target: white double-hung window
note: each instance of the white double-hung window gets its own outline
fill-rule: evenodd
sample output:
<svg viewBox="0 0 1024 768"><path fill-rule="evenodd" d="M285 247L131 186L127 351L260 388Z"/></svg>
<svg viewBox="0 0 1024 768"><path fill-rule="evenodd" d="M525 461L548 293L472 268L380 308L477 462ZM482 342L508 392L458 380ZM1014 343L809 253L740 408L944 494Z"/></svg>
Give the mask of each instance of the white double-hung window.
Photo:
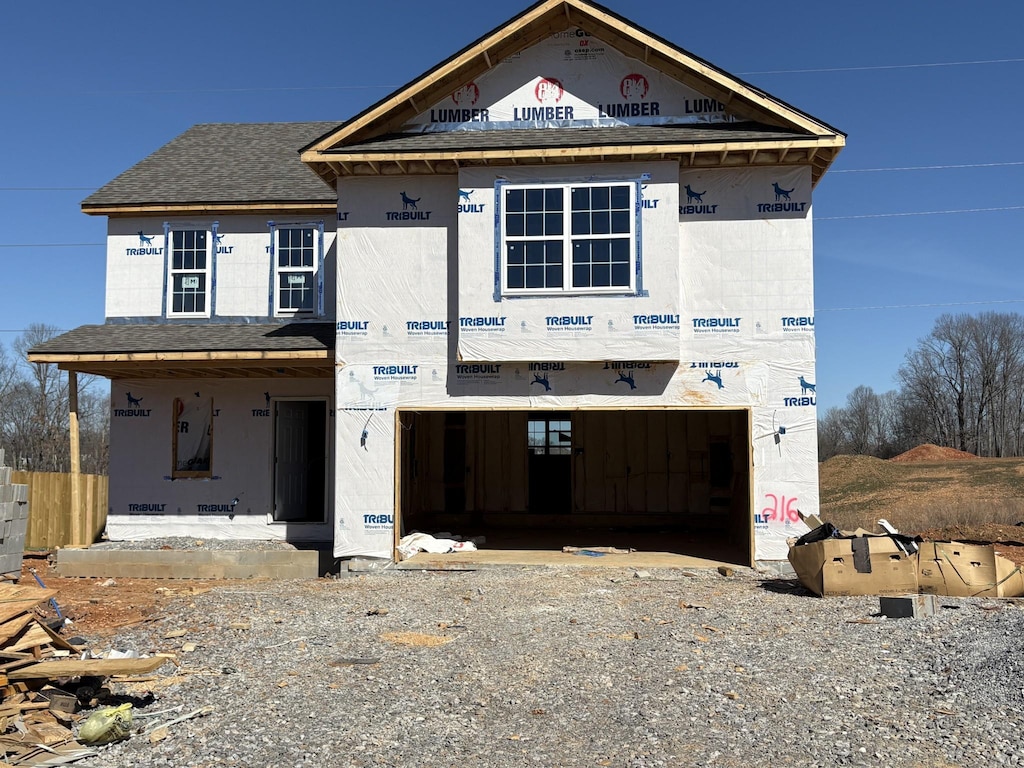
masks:
<svg viewBox="0 0 1024 768"><path fill-rule="evenodd" d="M211 257L209 250L209 232L205 230L172 230L170 234L171 252L169 262L169 316L206 317L210 315L209 285L210 281L209 268Z"/></svg>
<svg viewBox="0 0 1024 768"><path fill-rule="evenodd" d="M280 226L276 231L275 285L275 315L286 315L314 313L317 308L317 231L311 226Z"/></svg>
<svg viewBox="0 0 1024 768"><path fill-rule="evenodd" d="M638 236L637 186L635 182L589 182L553 184L504 184L499 187L501 210L500 266L502 273L502 294L507 295L613 293L632 293L635 289Z"/></svg>

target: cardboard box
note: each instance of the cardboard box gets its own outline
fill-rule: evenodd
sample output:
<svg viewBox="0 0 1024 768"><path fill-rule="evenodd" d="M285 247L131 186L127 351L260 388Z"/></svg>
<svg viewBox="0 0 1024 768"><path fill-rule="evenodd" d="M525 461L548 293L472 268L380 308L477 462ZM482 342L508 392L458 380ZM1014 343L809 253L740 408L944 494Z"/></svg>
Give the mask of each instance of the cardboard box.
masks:
<svg viewBox="0 0 1024 768"><path fill-rule="evenodd" d="M830 538L806 544L793 545L789 551L789 560L802 584L813 593L822 596L867 595L901 595L918 592L916 558L903 552L892 538L886 535L865 534L854 538ZM855 546L860 550L855 562Z"/></svg>
<svg viewBox="0 0 1024 768"><path fill-rule="evenodd" d="M980 597L1007 597L1024 596L1024 570L999 554L989 545L969 545L956 542L921 542L917 554L906 554L891 537L858 530L852 533L843 532L844 538L831 538L790 546L789 560L802 585L819 596L867 595L894 596L919 593L937 595Z"/></svg>
<svg viewBox="0 0 1024 768"><path fill-rule="evenodd" d="M956 596L985 597L1014 597L1024 595L1024 572L1012 562L996 553L991 545L970 545L957 542L923 542L918 557L918 571L919 591L923 593Z"/></svg>

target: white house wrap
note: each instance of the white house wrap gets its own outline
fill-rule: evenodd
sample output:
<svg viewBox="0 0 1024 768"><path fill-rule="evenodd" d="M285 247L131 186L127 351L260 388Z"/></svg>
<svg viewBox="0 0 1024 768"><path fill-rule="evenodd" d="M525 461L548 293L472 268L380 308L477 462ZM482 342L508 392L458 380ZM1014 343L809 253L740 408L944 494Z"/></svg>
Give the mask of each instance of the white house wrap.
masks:
<svg viewBox="0 0 1024 768"><path fill-rule="evenodd" d="M85 200L85 212L109 216L106 325L79 328L32 351L33 359L112 378L110 538L180 535L332 541L334 556L394 557L398 538L413 531L487 537L487 547L554 548L583 542L694 554L741 563L786 558L786 539L807 530L800 517L818 512L812 217L812 191L846 141L842 133L585 0L544 0L344 124L198 125Z"/></svg>

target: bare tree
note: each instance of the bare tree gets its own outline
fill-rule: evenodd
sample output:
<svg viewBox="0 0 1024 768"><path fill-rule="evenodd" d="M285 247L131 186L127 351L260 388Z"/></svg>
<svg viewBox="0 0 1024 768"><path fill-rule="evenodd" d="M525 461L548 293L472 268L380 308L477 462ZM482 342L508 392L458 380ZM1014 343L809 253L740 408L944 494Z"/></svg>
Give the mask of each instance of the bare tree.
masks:
<svg viewBox="0 0 1024 768"><path fill-rule="evenodd" d="M18 362L5 366L5 357L0 353L0 443L6 450L8 463L15 468L34 471L66 471L70 470L69 401L68 375L53 364L27 362L27 351L58 335L59 330L52 326L38 323L32 325L11 345ZM83 472L106 473L109 439L109 395L96 391L94 376L82 376L79 381L80 446Z"/></svg>

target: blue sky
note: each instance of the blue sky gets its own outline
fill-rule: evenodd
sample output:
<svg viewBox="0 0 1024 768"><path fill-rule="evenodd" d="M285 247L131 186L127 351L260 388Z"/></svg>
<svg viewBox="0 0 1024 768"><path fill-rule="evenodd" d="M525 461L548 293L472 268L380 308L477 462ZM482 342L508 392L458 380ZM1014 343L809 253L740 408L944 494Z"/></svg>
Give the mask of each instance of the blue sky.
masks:
<svg viewBox="0 0 1024 768"><path fill-rule="evenodd" d="M944 312L1024 311L1020 258L1024 223L1024 152L1020 148L1024 111L1019 85L1024 79L1024 2L993 0L980 4L942 0L799 5L765 2L690 3L605 1L611 10L849 134L847 147L814 193L818 412L841 404L858 384L888 392L904 356ZM103 242L106 219L80 213L80 199L194 124L206 122L345 120L527 7L517 2L468 3L454 0L354 4L313 0L276 4L236 0L186 0L170 5L104 0L90 4L15 3L5 8L6 37L0 49L4 118L0 123L0 252L6 280L0 310L0 341L8 348L20 329L38 321L64 329L103 321L104 251ZM1009 210L921 215L894 215L993 208ZM924 167L928 170L866 170Z"/></svg>

